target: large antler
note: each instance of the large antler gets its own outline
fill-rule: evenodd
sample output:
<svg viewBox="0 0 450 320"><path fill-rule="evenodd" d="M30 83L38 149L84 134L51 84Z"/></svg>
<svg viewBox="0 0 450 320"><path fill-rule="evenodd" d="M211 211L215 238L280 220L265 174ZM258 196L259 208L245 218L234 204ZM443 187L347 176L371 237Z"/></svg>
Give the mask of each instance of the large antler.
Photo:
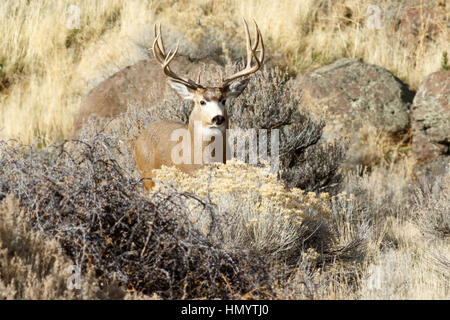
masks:
<svg viewBox="0 0 450 320"><path fill-rule="evenodd" d="M154 55L157 60L161 65L166 76L175 81L183 84L194 90L200 88L204 87L190 79L186 79L179 76L172 71L169 65L177 53L179 48L178 43L176 48L172 54L170 50L166 56L164 45L161 34L161 25L157 28L155 23L154 29L155 39L153 43L153 49Z"/></svg>
<svg viewBox="0 0 450 320"><path fill-rule="evenodd" d="M247 23L243 18L244 27L246 35L247 57L247 63L245 69L242 70L225 79L222 79L221 88L226 86L236 79L242 77L252 74L259 70L263 62L264 58L264 45L262 37L259 29L257 24L255 20L254 21L256 33L256 41L253 47L251 43L250 36ZM251 66L253 58L257 61L255 66ZM261 50L257 50L259 43L261 43ZM256 51L260 52L259 58L257 58Z"/></svg>

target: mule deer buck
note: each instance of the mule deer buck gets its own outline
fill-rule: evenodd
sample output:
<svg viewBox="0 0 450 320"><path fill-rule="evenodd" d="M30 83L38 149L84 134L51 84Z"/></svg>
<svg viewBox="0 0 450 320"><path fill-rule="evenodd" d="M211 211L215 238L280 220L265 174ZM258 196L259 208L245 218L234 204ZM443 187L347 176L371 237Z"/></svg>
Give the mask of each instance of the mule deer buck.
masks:
<svg viewBox="0 0 450 320"><path fill-rule="evenodd" d="M154 54L168 79L169 85L177 92L180 97L194 102L194 107L190 115L188 124L173 121L161 120L153 122L138 138L135 143L134 150L137 166L144 180L145 189L149 190L153 188L153 170L166 166L174 166L186 173L191 173L207 163L216 162L226 163L226 131L228 127L228 119L225 107L226 100L239 96L248 85L249 79L245 77L254 73L260 69L264 59L264 43L259 29L255 21L256 40L253 47L251 41L247 23L243 20L246 37L247 56L246 67L242 70L226 78L221 78L221 84L217 87L211 87L203 86L193 80L184 78L178 75L170 68L170 64L178 52L178 45L172 54L170 51L166 54L161 35L161 26L158 31L155 25L155 39L153 45ZM177 160L180 155L178 136L180 132L183 140L182 161ZM256 63L252 66L253 58ZM258 49L260 43L262 49Z"/></svg>

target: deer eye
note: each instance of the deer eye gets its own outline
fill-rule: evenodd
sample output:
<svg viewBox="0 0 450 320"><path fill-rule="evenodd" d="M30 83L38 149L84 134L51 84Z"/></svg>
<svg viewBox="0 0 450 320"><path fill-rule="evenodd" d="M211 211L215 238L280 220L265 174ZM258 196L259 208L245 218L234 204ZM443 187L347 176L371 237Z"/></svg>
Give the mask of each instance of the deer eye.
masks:
<svg viewBox="0 0 450 320"><path fill-rule="evenodd" d="M220 99L220 103L223 105L225 105L226 101L226 99L222 99L221 101Z"/></svg>
<svg viewBox="0 0 450 320"><path fill-rule="evenodd" d="M203 100L201 100L200 103L201 105L205 105L207 103Z"/></svg>

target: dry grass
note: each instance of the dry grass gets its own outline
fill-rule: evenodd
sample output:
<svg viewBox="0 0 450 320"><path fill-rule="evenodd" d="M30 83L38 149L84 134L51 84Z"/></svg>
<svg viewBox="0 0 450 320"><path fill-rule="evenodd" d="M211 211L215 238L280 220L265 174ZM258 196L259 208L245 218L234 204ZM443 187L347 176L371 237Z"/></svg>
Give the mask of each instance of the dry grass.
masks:
<svg viewBox="0 0 450 320"><path fill-rule="evenodd" d="M61 249L57 241L44 239L40 233L31 229L26 212L19 208L18 201L9 195L2 203L0 209L0 299L75 299L79 298L86 299L93 297L98 289L94 283L90 283L91 277L87 276L88 281L84 282L79 290L67 290L67 280L71 276L70 269L73 263L68 257L62 254Z"/></svg>
<svg viewBox="0 0 450 320"><path fill-rule="evenodd" d="M408 159L403 159L396 164L386 167L374 168L372 172L356 176L350 176L345 183L347 191L355 194L355 206L361 208L355 218L369 222L372 226L373 235L368 245L368 257L357 297L363 299L448 299L450 295L449 276L449 259L448 214L450 207L447 189L450 185L448 180L450 172L432 182L428 181L419 182L413 179L411 173L413 162Z"/></svg>
<svg viewBox="0 0 450 320"><path fill-rule="evenodd" d="M69 30L66 25L68 4L60 1L5 1L0 2L0 138L16 138L23 143L36 143L37 149L0 141L0 298L16 299L157 298L212 298L362 299L449 299L449 174L432 181L415 181L412 174L413 161L401 150L408 147L408 141L395 141L370 127L362 128L360 144L366 147L347 150L346 171L341 168L344 151L340 143L332 144L339 138L340 127L324 126L321 109L316 115L296 108L300 97L289 96L287 77L322 65L341 57L358 57L391 70L415 89L424 76L439 69L443 52L449 50L445 31L433 41L428 41L422 32L419 42L403 44L396 30L395 21L408 7L420 6L422 1L379 1L377 5L391 14L384 17L380 30L368 30L365 24L368 3L346 0L328 10L326 5L332 1L245 1L73 1L81 10L81 30ZM263 169L234 164L206 169L188 177L167 168L159 172L159 180L173 183L174 187L161 183L161 191L144 195L131 150L132 142L141 129L156 116L186 121L190 106L171 93L154 108L159 111L150 117L147 111L135 107L113 121L90 122L82 131L78 140L58 144L58 148L44 147L71 134L74 116L84 95L98 83L123 67L148 57L147 49L152 41L150 26L159 21L165 25L169 47L180 39L180 51L193 57L212 55L229 68L235 67L231 62L243 54L241 16L257 19L266 43L268 62L288 69L287 75L269 68L253 77L249 88L259 88L259 93L248 89L235 104L235 126L263 128L279 118L295 118L295 125L287 126L286 141L292 142L292 170L283 176L284 184ZM82 265L86 282L79 291L67 291L64 272L72 264ZM250 108L258 104L257 117L238 111ZM288 189L286 185L308 190ZM148 237L153 229L156 237ZM431 8L435 1L426 2Z"/></svg>
<svg viewBox="0 0 450 320"><path fill-rule="evenodd" d="M190 177L174 168L164 167L156 172L156 179L160 181L155 190L164 189L167 183L173 185L178 189L194 193L211 200L217 207L214 219L193 207L190 219L200 226L204 233L208 234L215 219L223 220L219 225L220 240L232 246L245 247L271 260L281 259L296 263L300 252L306 248L312 248L316 250L329 251L333 240L329 225L331 221L331 211L329 207L329 194L323 192L319 197L313 192L306 193L302 190L295 188L288 190L276 179L276 175L269 173L270 168L259 168L236 162L238 163L222 164L200 170Z"/></svg>
<svg viewBox="0 0 450 320"><path fill-rule="evenodd" d="M138 292L127 292L115 281L109 284L100 284L93 274L89 272L83 274L78 288L74 272L74 261L64 254L60 243L55 239L45 238L42 233L35 230L31 227L29 214L21 208L18 200L9 194L0 204L0 300L24 299L29 300L96 299L154 299L159 298L156 294L151 297ZM68 281L74 285L73 289L68 289Z"/></svg>
<svg viewBox="0 0 450 320"><path fill-rule="evenodd" d="M82 98L93 86L120 69L148 57L147 49L151 44L151 24L160 21L167 27L167 43L180 42L180 52L196 57L212 55L225 61L240 57L243 52L242 16L257 20L266 41L269 59L294 73L306 71L330 62L340 57L361 57L367 62L384 66L416 88L424 76L440 68L442 53L449 50L445 31L434 42L419 41L419 47L415 44L400 45L400 36L395 30L395 21L407 7L420 5L420 1L404 2L400 5L390 1L383 1L379 4L382 10L392 13L383 18L381 30L369 30L364 23L368 4L353 0L347 0L327 10L328 1L288 1L265 3L261 6L261 1L170 1L158 2L114 0L110 1L75 1L69 2L80 7L81 29L73 30L67 28L69 3L50 0L35 2L5 0L0 5L0 32L2 39L0 46L0 109L0 137L17 138L26 143L38 140L46 144L56 139L68 136L71 131L73 119ZM431 1L426 5L433 7Z"/></svg>
<svg viewBox="0 0 450 320"><path fill-rule="evenodd" d="M291 299L448 299L448 231L445 227L449 205L448 192L448 175L432 182L411 180L412 161L406 158L388 166L373 167L370 171L348 172L339 186L341 192L334 196L287 189L264 169L240 164L219 165L199 171L193 176L185 176L173 169L166 168L160 171L158 178L174 185L160 184L161 189L149 195L143 195L134 163L130 160L129 145L124 143L127 129L133 135L135 126L129 126L140 114L130 112L109 123L103 132L95 133L95 123L90 123L82 134L81 141L66 142L64 147L39 151L10 144L2 146L1 198L12 191L21 201L20 208L27 218L3 224L2 235L8 238L14 224L33 225L33 230L42 230L47 237L59 239L70 259L60 254L59 259L67 259L89 266L93 263L98 271L91 284L99 280L110 286L108 290L102 286L92 295L76 297L81 298L137 298L156 293L158 297L223 297L244 298L255 297L258 293L246 285L247 281L226 273L229 290L220 285L210 286L209 276L228 270L217 268L214 256L225 250L243 270L251 269L259 278L257 287L268 286L261 293L264 297ZM168 245L173 240L170 229L158 229L161 223L174 227L182 246L189 245L187 260L196 259L197 245L205 241L214 248L200 269L191 272L194 278L185 278L185 284L174 281L168 288L160 275L142 278L138 270L147 270L153 262L124 254L137 250L146 252L145 241L149 225L140 221L155 217L151 207L157 205L163 213L162 221L153 220L156 237ZM30 284L29 295L9 294L9 298L31 297L71 298L66 293L41 295ZM183 293L179 288L189 288L190 279L206 279L200 287ZM166 265L163 257L171 257L172 251L151 253L150 257L161 257L161 266ZM0 264L1 270L11 270L12 261L8 258ZM102 229L89 228L91 219L101 220ZM15 204L2 212L10 215L21 211ZM90 259L83 260L81 254L84 247L89 248ZM47 282L59 281L50 268ZM183 263L175 274L184 274L189 265ZM269 272L257 264L261 259L270 265ZM15 245L9 240L2 245L10 252ZM120 286L114 286L114 274L120 275ZM30 248L41 248L49 240L42 241ZM25 276L13 272L11 279L21 279ZM125 296L124 285L135 292ZM182 232L182 225L188 226L189 233ZM202 260L208 251L201 249ZM135 284L132 279L147 279ZM110 226L120 226L120 233ZM3 200L7 207L11 200ZM162 281L155 287L155 279ZM30 254L27 248L24 260ZM80 226L85 233L78 233Z"/></svg>
<svg viewBox="0 0 450 320"><path fill-rule="evenodd" d="M247 293L251 297L267 297L270 293L266 263L258 256L239 247L227 247L216 239L202 235L195 225L186 220L189 200L194 200L208 214L208 203L193 194L175 191L155 193L152 197L146 197L141 188L139 179L134 179L132 173L118 166L117 138L101 133L86 140L66 141L45 151L41 151L11 143L1 143L0 148L0 201L11 193L17 198L27 220L22 218L23 228L31 227L48 239L56 239L63 252L83 273L94 276L86 279L90 285L97 284L101 289L99 295L118 283L121 289L151 295L156 294L165 299L198 298L213 298L232 299ZM9 260L5 259L0 267L8 270ZM14 240L5 243L8 249L14 249ZM10 226L4 232L7 237ZM57 291L54 298L60 298ZM25 253L24 260L30 257Z"/></svg>
<svg viewBox="0 0 450 320"><path fill-rule="evenodd" d="M41 151L9 142L1 145L0 198L8 203L7 195L11 193L20 200L17 209L23 209L24 218L20 220L22 227L34 229L44 245L47 239L56 239L55 250L62 247L63 258L79 266L92 285L100 287L95 293L97 298L124 297L124 288L139 294L156 295L163 298L275 298L279 296L277 285L284 286L299 268L306 273L320 273L322 267L329 271L337 262L359 264L365 235L347 234L344 240L333 223L339 213L330 211L331 200L328 194L305 193L298 189L286 190L281 182L261 168L250 167L246 165L223 165L218 168L209 188L205 181L208 168L198 173L198 177L179 179L178 173L168 170L160 172L160 178L181 183L191 182L191 187L198 186L197 194L187 192L183 186L161 188L150 195L144 194L132 168L118 166L122 156L118 149L120 137L101 133L89 138L67 142ZM218 191L231 183L230 176L238 175L254 184L246 195L237 185L223 194ZM52 296L46 293L50 298L66 298L62 281L61 289ZM309 297L311 287L295 293L297 297ZM7 257L0 266L1 270L9 270L12 263ZM14 222L6 225L1 234L8 236ZM6 250L14 249L13 241L5 241ZM22 275L13 274L8 281L13 281ZM9 298L27 298L20 295L9 295ZM6 214L14 214L14 208L6 210ZM325 290L325 280L318 290ZM30 286L31 292L36 292L35 286ZM87 298L93 295L82 295L78 298ZM50 268L50 280L54 277ZM24 259L30 258L26 251Z"/></svg>

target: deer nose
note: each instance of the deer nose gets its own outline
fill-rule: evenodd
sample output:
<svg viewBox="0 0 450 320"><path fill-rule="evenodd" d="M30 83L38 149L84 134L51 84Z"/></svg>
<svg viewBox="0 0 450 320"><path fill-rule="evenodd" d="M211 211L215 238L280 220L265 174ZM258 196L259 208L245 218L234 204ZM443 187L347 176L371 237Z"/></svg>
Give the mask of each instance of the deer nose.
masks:
<svg viewBox="0 0 450 320"><path fill-rule="evenodd" d="M213 125L214 123L218 125L220 125L224 123L225 121L225 117L223 116L217 115L219 116L215 116L212 120Z"/></svg>

